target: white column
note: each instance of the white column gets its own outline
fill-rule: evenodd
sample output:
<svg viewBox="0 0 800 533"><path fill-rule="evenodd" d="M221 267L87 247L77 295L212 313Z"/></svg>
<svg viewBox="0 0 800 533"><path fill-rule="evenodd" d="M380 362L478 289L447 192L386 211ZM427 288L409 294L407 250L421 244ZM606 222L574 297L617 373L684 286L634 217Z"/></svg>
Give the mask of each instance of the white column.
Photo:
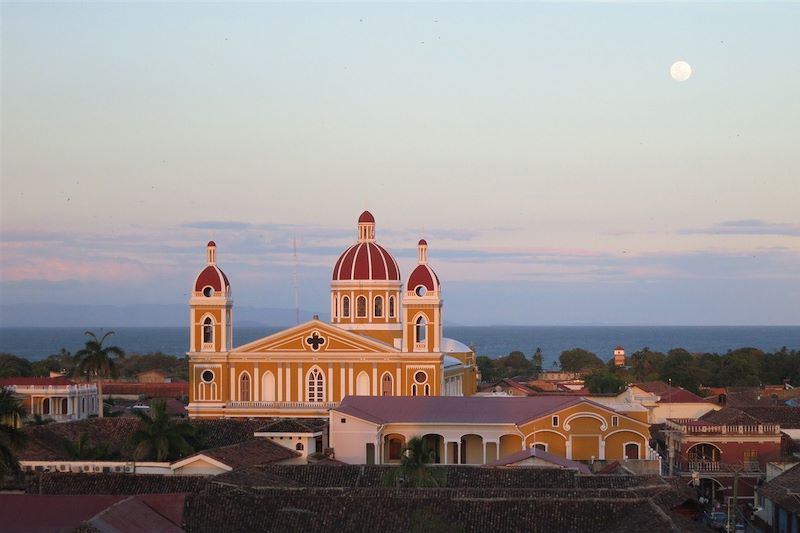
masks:
<svg viewBox="0 0 800 533"><path fill-rule="evenodd" d="M601 460L605 460L605 440L601 439L599 446L599 459Z"/></svg>
<svg viewBox="0 0 800 533"><path fill-rule="evenodd" d="M277 401L284 401L283 394L283 379L284 381L283 367L282 363L279 363L277 369Z"/></svg>
<svg viewBox="0 0 800 533"><path fill-rule="evenodd" d="M230 379L231 387L229 397L231 401L239 399L237 394L237 390L235 376L235 368L231 367L230 370Z"/></svg>
<svg viewBox="0 0 800 533"><path fill-rule="evenodd" d="M298 363L298 374L297 378L298 386L298 401L304 401L303 365Z"/></svg>
<svg viewBox="0 0 800 533"><path fill-rule="evenodd" d="M285 394L285 401L291 401L291 364L287 363L285 370L286 387Z"/></svg>
<svg viewBox="0 0 800 533"><path fill-rule="evenodd" d="M334 401L334 394L333 371L333 363L328 363L328 374L327 385L328 393L326 396L326 401Z"/></svg>
<svg viewBox="0 0 800 533"><path fill-rule="evenodd" d="M261 400L259 391L260 381L260 377L259 366L257 362L254 367L254 372L253 395L253 401L257 401Z"/></svg>
<svg viewBox="0 0 800 533"><path fill-rule="evenodd" d="M401 371L401 367L399 363L397 363L396 370L396 376L395 395L399 396L404 395L403 390L401 378L402 375Z"/></svg>
<svg viewBox="0 0 800 533"><path fill-rule="evenodd" d="M352 395L353 394L355 393L354 386L354 380L353 371L354 373L353 363L349 363L348 366L348 393Z"/></svg>
<svg viewBox="0 0 800 533"><path fill-rule="evenodd" d="M378 395L378 391L377 384L378 386L377 369L377 363L373 363L372 374L372 393L373 397Z"/></svg>
<svg viewBox="0 0 800 533"><path fill-rule="evenodd" d="M339 363L340 369L340 400L343 400L347 392L346 387L346 372L344 363Z"/></svg>

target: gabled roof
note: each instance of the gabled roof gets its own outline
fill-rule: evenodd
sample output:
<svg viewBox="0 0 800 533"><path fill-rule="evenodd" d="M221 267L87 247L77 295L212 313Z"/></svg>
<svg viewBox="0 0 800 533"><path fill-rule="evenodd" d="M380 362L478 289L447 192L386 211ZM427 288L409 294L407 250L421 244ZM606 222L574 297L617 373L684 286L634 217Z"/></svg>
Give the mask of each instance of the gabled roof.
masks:
<svg viewBox="0 0 800 533"><path fill-rule="evenodd" d="M514 464L530 458L537 458L549 463L559 466L563 468L574 469L584 474L592 474L588 466L582 463L564 458L537 448L532 447L518 452L507 457L488 463L487 466L505 466Z"/></svg>
<svg viewBox="0 0 800 533"><path fill-rule="evenodd" d="M679 386L671 386L667 383L660 381L650 381L646 382L632 383L631 386L635 386L644 391L650 393L660 396L659 403L701 403L707 400Z"/></svg>
<svg viewBox="0 0 800 533"><path fill-rule="evenodd" d="M350 415L375 424L398 423L501 423L520 424L546 415L582 402L593 403L579 397L569 396L542 396L531 397L483 397L475 396L461 397L425 396L411 397L389 396L374 397L368 396L347 396L334 411Z"/></svg>
<svg viewBox="0 0 800 533"><path fill-rule="evenodd" d="M789 512L800 513L800 477L800 462L798 464L780 474L764 484L759 490L761 494Z"/></svg>
<svg viewBox="0 0 800 533"><path fill-rule="evenodd" d="M172 464L173 469L189 464L201 457L207 457L232 469L262 465L292 459L300 455L296 452L265 438L255 438L244 442L232 445L208 449L176 462Z"/></svg>
<svg viewBox="0 0 800 533"><path fill-rule="evenodd" d="M697 419L707 424L728 425L743 425L760 424L760 421L752 416L738 409L732 408L724 408L722 409L709 411Z"/></svg>
<svg viewBox="0 0 800 533"><path fill-rule="evenodd" d="M495 387L505 385L518 391L528 396L533 396L538 394L538 392L524 384L520 383L514 379L508 378L504 378L494 383L491 387Z"/></svg>

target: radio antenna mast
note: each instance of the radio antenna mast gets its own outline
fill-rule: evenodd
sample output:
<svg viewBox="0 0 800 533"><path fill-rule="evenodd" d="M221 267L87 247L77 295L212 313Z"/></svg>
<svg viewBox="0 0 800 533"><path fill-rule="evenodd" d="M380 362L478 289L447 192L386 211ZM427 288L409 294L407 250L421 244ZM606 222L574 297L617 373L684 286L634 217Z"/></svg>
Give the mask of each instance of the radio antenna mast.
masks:
<svg viewBox="0 0 800 533"><path fill-rule="evenodd" d="M293 280L294 300L295 306L296 324L300 323L299 303L298 288L298 265L297 248L296 233L293 233L293 260L294 264L293 275Z"/></svg>

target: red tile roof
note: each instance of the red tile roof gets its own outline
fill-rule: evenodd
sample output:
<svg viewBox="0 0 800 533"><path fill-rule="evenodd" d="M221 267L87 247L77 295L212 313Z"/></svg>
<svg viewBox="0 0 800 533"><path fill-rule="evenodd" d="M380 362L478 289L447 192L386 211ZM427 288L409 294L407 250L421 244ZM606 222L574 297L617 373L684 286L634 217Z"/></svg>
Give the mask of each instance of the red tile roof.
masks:
<svg viewBox="0 0 800 533"><path fill-rule="evenodd" d="M182 522L186 496L185 494L162 494L158 495L148 495L132 496L106 509L88 521L89 525L101 531L123 531L132 533L139 532L179 533L184 531L179 527Z"/></svg>
<svg viewBox="0 0 800 533"><path fill-rule="evenodd" d="M359 242L346 249L341 255L334 266L332 278L334 281L343 280L387 280L400 281L399 267L391 254L381 246L372 242Z"/></svg>
<svg viewBox="0 0 800 533"><path fill-rule="evenodd" d="M538 458L542 460L565 468L574 469L584 474L592 474L588 466L582 463L564 458L554 454L535 448L529 448L516 453L504 458L488 463L487 466L505 466L514 464L530 458Z"/></svg>
<svg viewBox="0 0 800 533"><path fill-rule="evenodd" d="M670 387L670 384L660 381L652 381L648 382L633 383L632 385L650 393L655 394L661 397L660 402L669 403L696 403L705 402L705 399L689 391L677 386Z"/></svg>
<svg viewBox="0 0 800 533"><path fill-rule="evenodd" d="M28 494L0 494L0 528L5 533L27 533L35 531L69 531L78 527L84 522L111 506L125 499L125 496L98 495L50 495Z"/></svg>
<svg viewBox="0 0 800 533"><path fill-rule="evenodd" d="M0 386L62 386L75 384L75 381L62 377L55 377L51 378L47 377L13 377L0 379Z"/></svg>
<svg viewBox="0 0 800 533"><path fill-rule="evenodd" d="M347 396L334 411L346 414L378 424L391 423L522 423L588 400L573 396L550 396L542 395L531 397L394 397Z"/></svg>

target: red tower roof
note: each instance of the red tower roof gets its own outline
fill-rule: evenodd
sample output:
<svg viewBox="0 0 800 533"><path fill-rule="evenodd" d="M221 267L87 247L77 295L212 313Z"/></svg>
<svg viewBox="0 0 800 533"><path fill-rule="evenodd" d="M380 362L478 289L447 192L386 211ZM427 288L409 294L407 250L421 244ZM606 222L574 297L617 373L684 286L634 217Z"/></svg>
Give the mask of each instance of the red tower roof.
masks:
<svg viewBox="0 0 800 533"><path fill-rule="evenodd" d="M428 243L427 242L425 239L420 239L418 243L418 246L427 246Z"/></svg>
<svg viewBox="0 0 800 533"><path fill-rule="evenodd" d="M408 279L407 288L411 292L421 285L425 287L427 291L439 291L440 284L437 274L426 264L419 264L412 272Z"/></svg>
<svg viewBox="0 0 800 533"><path fill-rule="evenodd" d="M225 273L215 265L207 265L201 272L196 279L194 289L197 292L201 292L205 287L209 286L213 288L215 292L222 292L226 288L231 287Z"/></svg>
<svg viewBox="0 0 800 533"><path fill-rule="evenodd" d="M400 281L400 272L396 261L388 251L374 242L360 242L350 247L341 254L334 267L332 277L332 281L367 280L377 280Z"/></svg>
<svg viewBox="0 0 800 533"><path fill-rule="evenodd" d="M375 223L375 221L374 217L369 211L365 210L360 216L358 220L358 223Z"/></svg>

